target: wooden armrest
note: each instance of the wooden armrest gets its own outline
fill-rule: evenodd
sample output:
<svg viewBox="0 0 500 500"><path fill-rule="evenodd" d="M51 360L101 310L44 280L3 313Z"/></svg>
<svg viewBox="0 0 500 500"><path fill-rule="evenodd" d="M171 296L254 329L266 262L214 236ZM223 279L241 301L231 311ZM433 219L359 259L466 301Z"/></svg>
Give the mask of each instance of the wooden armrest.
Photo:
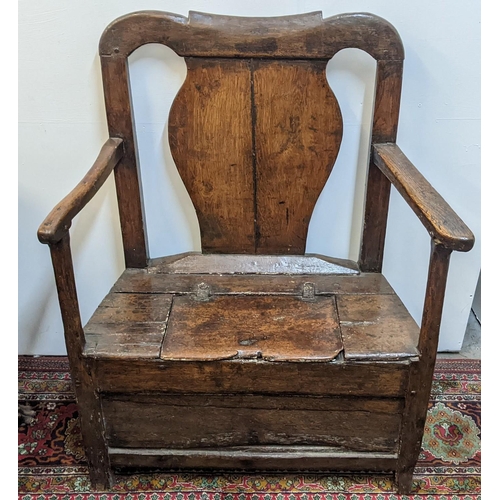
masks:
<svg viewBox="0 0 500 500"><path fill-rule="evenodd" d="M431 185L404 154L396 144L392 143L373 144L373 160L375 164L396 188L413 210L436 242L451 250L468 252L474 246L474 235L467 226L435 189Z"/></svg>
<svg viewBox="0 0 500 500"><path fill-rule="evenodd" d="M96 160L91 168L85 176L78 184L50 213L38 229L38 238L42 243L49 244L54 244L61 240L70 227L72 220L93 197L105 181L111 172L123 155L122 138L109 138L103 146Z"/></svg>

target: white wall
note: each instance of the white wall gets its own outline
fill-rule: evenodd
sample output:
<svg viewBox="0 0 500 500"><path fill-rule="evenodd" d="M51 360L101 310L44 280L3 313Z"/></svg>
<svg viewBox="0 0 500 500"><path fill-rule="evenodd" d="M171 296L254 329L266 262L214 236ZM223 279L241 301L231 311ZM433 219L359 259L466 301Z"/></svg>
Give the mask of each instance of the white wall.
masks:
<svg viewBox="0 0 500 500"><path fill-rule="evenodd" d="M121 14L142 9L158 9L186 15L191 10L233 15L262 16L282 15L322 10L325 17L344 12L365 11L384 17L397 28L405 44L406 58L398 141L403 150L471 228L478 242L469 254L453 254L440 341L440 350L460 350L480 267L480 9L479 1L455 0L405 2L382 0L376 2L364 0L255 2L191 1L69 0L19 0L19 354L63 354L65 350L48 248L37 241L36 229L48 212L86 173L107 136L97 48L99 37L106 25ZM200 248L195 214L170 157L165 126L168 108L186 73L184 62L167 47L145 46L132 55L131 74L145 199L151 257ZM344 116L344 139L337 163L314 212L306 250L355 260L358 252L375 64L368 55L353 49L340 52L328 65L328 79L337 96ZM124 268L112 177L74 223L71 234L77 282L83 320L87 319ZM418 323L421 316L430 244L427 233L396 192L391 199L384 272Z"/></svg>

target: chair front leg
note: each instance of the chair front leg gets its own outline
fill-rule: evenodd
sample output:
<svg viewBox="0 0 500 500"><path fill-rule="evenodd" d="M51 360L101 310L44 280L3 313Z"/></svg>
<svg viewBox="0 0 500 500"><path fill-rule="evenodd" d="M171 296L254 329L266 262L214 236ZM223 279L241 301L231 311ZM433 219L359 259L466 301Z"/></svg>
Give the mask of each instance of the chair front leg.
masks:
<svg viewBox="0 0 500 500"><path fill-rule="evenodd" d="M58 243L50 244L50 248L60 306L63 322L66 347L69 360L71 376L76 396L79 412L81 430L89 466L91 483L94 488L108 489L111 485L112 478L104 435L104 427L101 414L99 397L92 378L91 368L82 355L85 340L80 315L71 254L69 233L67 232Z"/></svg>
<svg viewBox="0 0 500 500"><path fill-rule="evenodd" d="M430 396L437 351L439 335L451 251L432 239L430 261L425 299L418 346L420 354L420 360L411 366L401 432L402 437L396 476L396 482L399 494L409 494L412 486L413 471L420 452Z"/></svg>

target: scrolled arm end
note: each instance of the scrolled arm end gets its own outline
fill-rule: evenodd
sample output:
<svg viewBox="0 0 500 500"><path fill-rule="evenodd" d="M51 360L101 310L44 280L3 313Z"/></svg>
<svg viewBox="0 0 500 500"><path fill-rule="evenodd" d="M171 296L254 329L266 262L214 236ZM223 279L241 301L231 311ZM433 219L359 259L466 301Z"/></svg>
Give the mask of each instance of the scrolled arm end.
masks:
<svg viewBox="0 0 500 500"><path fill-rule="evenodd" d="M441 244L445 247L453 251L467 252L471 250L474 246L475 242L475 238L473 234L467 226L460 228L460 231L456 231L454 235L442 234L435 234L431 231L429 231L431 236L437 244Z"/></svg>
<svg viewBox="0 0 500 500"><path fill-rule="evenodd" d="M56 207L49 215L39 227L37 232L38 240L43 244L54 244L60 241L69 230L71 226L71 221L67 222L55 219L54 214L61 207Z"/></svg>

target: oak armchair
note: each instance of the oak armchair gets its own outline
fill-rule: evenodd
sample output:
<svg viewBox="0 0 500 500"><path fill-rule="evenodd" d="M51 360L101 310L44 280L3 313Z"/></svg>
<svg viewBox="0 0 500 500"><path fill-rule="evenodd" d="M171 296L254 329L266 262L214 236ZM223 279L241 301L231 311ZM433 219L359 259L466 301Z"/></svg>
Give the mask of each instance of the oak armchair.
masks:
<svg viewBox="0 0 500 500"><path fill-rule="evenodd" d="M68 353L80 414L81 426L93 486L110 487L114 473L136 468L295 471L394 471L398 492L409 493L421 443L433 373L450 253L471 250L475 240L470 230L417 170L396 144L404 52L398 33L387 21L368 13L348 14L323 19L320 12L276 18L236 18L191 12L189 17L147 10L116 19L103 33L99 47L110 136L84 180L48 215L37 233L40 241L50 246ZM145 43L163 43L185 58L189 73L171 108L169 119L169 140L173 158L197 212L203 252L148 259L128 77L128 55ZM314 206L335 162L343 133L340 107L326 80L325 65L338 51L352 46L368 52L377 61L376 88L362 243L358 262L304 253L307 229ZM84 328L81 322L71 256L69 230L72 221L113 171L116 182L126 269ZM391 183L398 190L430 233L431 251L424 310L420 329L381 273Z"/></svg>

